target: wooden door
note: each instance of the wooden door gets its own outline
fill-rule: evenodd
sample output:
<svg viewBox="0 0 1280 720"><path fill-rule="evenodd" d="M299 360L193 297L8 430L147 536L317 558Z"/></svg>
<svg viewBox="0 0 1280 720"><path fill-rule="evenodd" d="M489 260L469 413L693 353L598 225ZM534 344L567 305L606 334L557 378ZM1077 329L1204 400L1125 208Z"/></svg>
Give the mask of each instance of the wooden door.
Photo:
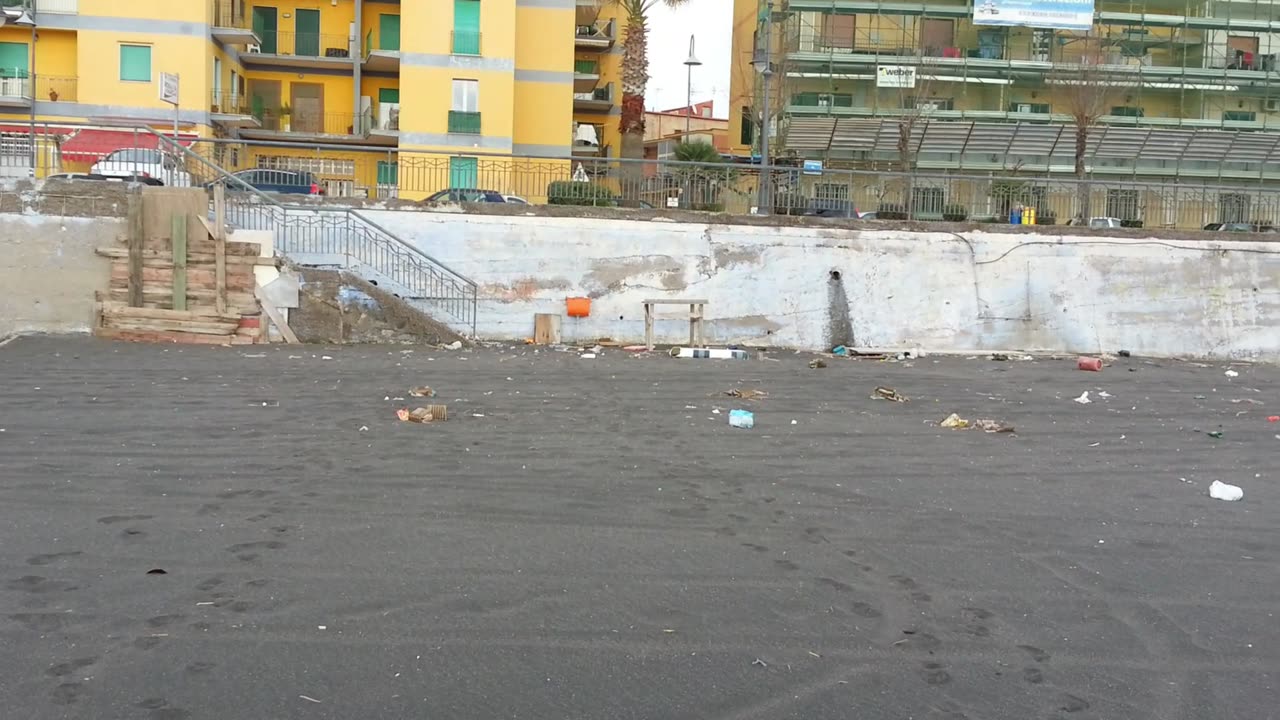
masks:
<svg viewBox="0 0 1280 720"><path fill-rule="evenodd" d="M322 133L326 131L325 127L323 107L323 85L318 83L300 83L296 82L291 84L292 112L292 119L291 128L294 132L313 133Z"/></svg>
<svg viewBox="0 0 1280 720"><path fill-rule="evenodd" d="M923 18L921 22L920 47L923 55L933 57L941 57L946 49L954 46L954 21L949 19Z"/></svg>

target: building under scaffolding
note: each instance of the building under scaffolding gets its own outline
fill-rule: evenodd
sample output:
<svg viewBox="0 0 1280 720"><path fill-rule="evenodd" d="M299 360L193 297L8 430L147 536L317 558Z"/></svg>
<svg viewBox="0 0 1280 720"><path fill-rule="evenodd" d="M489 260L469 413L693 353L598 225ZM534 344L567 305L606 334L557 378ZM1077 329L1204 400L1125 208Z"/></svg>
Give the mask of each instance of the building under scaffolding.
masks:
<svg viewBox="0 0 1280 720"><path fill-rule="evenodd" d="M772 26L774 156L823 160L830 167L905 169L898 138L902 125L910 123L912 169L952 172L1074 174L1074 124L1081 115L1068 99L1089 91L1102 108L1091 118L1086 163L1090 175L1262 182L1280 178L1280 0L1155 0L1082 2L1086 26L1092 9L1092 26L1071 29L991 25L997 3L986 0L935 0L919 3L866 0L773 0L771 25L764 22L766 0L739 0L735 17L760 17L756 33L735 32L735 42L759 43L759 30ZM734 98L744 106L740 123L760 125L758 76L738 70ZM733 138L758 144L758 131L732 129ZM734 48L735 64L751 61L749 48Z"/></svg>

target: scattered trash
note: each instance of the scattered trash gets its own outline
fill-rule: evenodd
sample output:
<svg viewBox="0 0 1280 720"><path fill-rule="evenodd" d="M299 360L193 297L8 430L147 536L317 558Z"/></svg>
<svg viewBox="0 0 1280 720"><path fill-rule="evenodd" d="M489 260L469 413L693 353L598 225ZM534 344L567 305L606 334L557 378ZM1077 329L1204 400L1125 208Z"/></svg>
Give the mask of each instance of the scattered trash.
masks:
<svg viewBox="0 0 1280 720"><path fill-rule="evenodd" d="M970 426L969 421L960 417L957 413L952 413L940 423L940 426L944 428L955 429L965 429Z"/></svg>
<svg viewBox="0 0 1280 720"><path fill-rule="evenodd" d="M1230 401L1232 404L1236 404L1245 403L1253 405L1264 405L1261 401L1249 398L1237 398Z"/></svg>
<svg viewBox="0 0 1280 720"><path fill-rule="evenodd" d="M168 574L166 570L159 568L152 568L145 573L148 575L164 575Z"/></svg>
<svg viewBox="0 0 1280 720"><path fill-rule="evenodd" d="M1127 358L1131 357L1131 351L1122 349L1117 352L1119 357Z"/></svg>
<svg viewBox="0 0 1280 720"><path fill-rule="evenodd" d="M366 432L369 430L368 426L363 425L359 428L359 432Z"/></svg>
<svg viewBox="0 0 1280 720"><path fill-rule="evenodd" d="M1273 415L1267 417L1267 421L1273 423L1280 422L1280 416ZM4 430L0 430L1 433Z"/></svg>
<svg viewBox="0 0 1280 720"><path fill-rule="evenodd" d="M1209 494L1212 498L1230 502L1241 500L1243 496L1243 491L1240 487L1220 482L1215 480L1211 485L1209 489Z"/></svg>
<svg viewBox="0 0 1280 720"><path fill-rule="evenodd" d="M1222 438L1224 433L1221 431L1210 431L1206 433L1209 437L1213 438L1218 439Z"/></svg>
<svg viewBox="0 0 1280 720"><path fill-rule="evenodd" d="M731 427L746 429L750 429L754 427L754 416L752 412L744 410L735 409L730 411L729 416L729 423Z"/></svg>
<svg viewBox="0 0 1280 720"><path fill-rule="evenodd" d="M447 406L443 405L429 405L429 406L417 408L411 411L406 408L397 410L397 417L402 421L420 423L428 423L447 420Z"/></svg>
<svg viewBox="0 0 1280 720"><path fill-rule="evenodd" d="M627 345L622 347L623 351L634 352L647 352L649 348L645 345Z"/></svg>
<svg viewBox="0 0 1280 720"><path fill-rule="evenodd" d="M1077 359L1077 369L1084 371L1101 371L1103 364L1100 358L1082 356Z"/></svg>
<svg viewBox="0 0 1280 720"><path fill-rule="evenodd" d="M454 350L458 350L462 348L462 342L459 340L455 340L455 341L444 346L445 349Z"/></svg>
<svg viewBox="0 0 1280 720"><path fill-rule="evenodd" d="M433 397L436 395L436 391L432 388L428 386L412 387L408 392L409 395L415 397Z"/></svg>
<svg viewBox="0 0 1280 720"><path fill-rule="evenodd" d="M792 425L797 425L798 423L798 421L794 419L789 423Z"/></svg>
<svg viewBox="0 0 1280 720"><path fill-rule="evenodd" d="M1080 397L1074 398L1074 402L1082 404L1088 404L1092 402L1089 397L1089 392L1085 390Z"/></svg>
<svg viewBox="0 0 1280 720"><path fill-rule="evenodd" d="M327 630L327 626L325 625L318 625L317 628L319 630Z"/></svg>
<svg viewBox="0 0 1280 720"><path fill-rule="evenodd" d="M840 345L832 349L832 354L839 356L847 356L851 354L851 352L846 346Z"/></svg>
<svg viewBox="0 0 1280 720"><path fill-rule="evenodd" d="M328 361L334 359L330 356L324 355L319 358L324 361Z"/></svg>
<svg viewBox="0 0 1280 720"><path fill-rule="evenodd" d="M767 668L768 664L760 658L756 658L752 663L753 666L759 666L763 668Z"/></svg>
<svg viewBox="0 0 1280 720"><path fill-rule="evenodd" d="M597 359L597 353L585 353L579 356L582 359Z"/></svg>
<svg viewBox="0 0 1280 720"><path fill-rule="evenodd" d="M990 359L993 361L1008 361L1009 357L1006 353L993 353Z"/></svg>
<svg viewBox="0 0 1280 720"><path fill-rule="evenodd" d="M748 358L747 352L742 350L723 348L689 348L673 347L670 351L671 357L678 358L713 359L733 359L744 360Z"/></svg>
<svg viewBox="0 0 1280 720"><path fill-rule="evenodd" d="M1199 400L1203 400L1207 399L1205 395L1196 395L1192 397L1194 398L1192 399Z"/></svg>
<svg viewBox="0 0 1280 720"><path fill-rule="evenodd" d="M993 419L979 419L971 420L960 417L957 413L953 413L940 423L940 427L951 429L980 429L988 433L1014 433L1014 427Z"/></svg>
<svg viewBox="0 0 1280 720"><path fill-rule="evenodd" d="M826 368L827 366L826 362L819 358L811 360L808 364L808 366L813 369L817 369Z"/></svg>
<svg viewBox="0 0 1280 720"><path fill-rule="evenodd" d="M871 397L873 399L881 399L896 402L908 402L909 398L899 393L894 389L889 387L880 386L875 388L874 393Z"/></svg>
<svg viewBox="0 0 1280 720"><path fill-rule="evenodd" d="M299 695L299 698L312 703L321 704L323 701L304 695Z"/></svg>
<svg viewBox="0 0 1280 720"><path fill-rule="evenodd" d="M1224 374L1225 376L1230 377L1236 377L1240 374L1236 371L1228 369Z"/></svg>
<svg viewBox="0 0 1280 720"><path fill-rule="evenodd" d="M768 392L757 389L741 389L735 388L723 392L726 396L738 398L746 400L754 400L768 398Z"/></svg>
<svg viewBox="0 0 1280 720"><path fill-rule="evenodd" d="M1100 391L1098 394L1099 397L1104 398L1108 398L1112 397L1112 395L1105 391Z"/></svg>

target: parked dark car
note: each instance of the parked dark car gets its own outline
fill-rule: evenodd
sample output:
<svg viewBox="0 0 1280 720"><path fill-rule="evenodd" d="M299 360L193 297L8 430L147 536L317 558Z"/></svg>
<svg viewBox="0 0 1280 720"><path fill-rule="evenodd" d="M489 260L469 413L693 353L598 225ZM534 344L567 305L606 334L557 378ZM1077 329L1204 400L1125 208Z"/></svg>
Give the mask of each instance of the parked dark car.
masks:
<svg viewBox="0 0 1280 720"><path fill-rule="evenodd" d="M506 203L511 202L506 195L493 190L453 188L436 192L425 199L426 203L446 202L461 203Z"/></svg>
<svg viewBox="0 0 1280 720"><path fill-rule="evenodd" d="M317 178L311 172L263 169L251 169L233 173L234 177L260 191L281 194L323 195L324 191ZM227 183L230 190L243 189L235 183Z"/></svg>

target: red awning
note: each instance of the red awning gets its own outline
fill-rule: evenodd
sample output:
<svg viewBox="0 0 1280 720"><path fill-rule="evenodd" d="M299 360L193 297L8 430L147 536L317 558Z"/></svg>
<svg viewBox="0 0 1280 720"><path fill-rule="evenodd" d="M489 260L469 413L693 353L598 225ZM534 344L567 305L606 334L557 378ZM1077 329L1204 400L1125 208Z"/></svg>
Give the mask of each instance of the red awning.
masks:
<svg viewBox="0 0 1280 720"><path fill-rule="evenodd" d="M83 129L78 131L61 145L61 153L64 159L80 161L97 160L118 149L133 148L142 148L153 149L159 147L159 140L154 134L144 131L120 130ZM179 133L179 140L183 146L190 146L197 136Z"/></svg>

